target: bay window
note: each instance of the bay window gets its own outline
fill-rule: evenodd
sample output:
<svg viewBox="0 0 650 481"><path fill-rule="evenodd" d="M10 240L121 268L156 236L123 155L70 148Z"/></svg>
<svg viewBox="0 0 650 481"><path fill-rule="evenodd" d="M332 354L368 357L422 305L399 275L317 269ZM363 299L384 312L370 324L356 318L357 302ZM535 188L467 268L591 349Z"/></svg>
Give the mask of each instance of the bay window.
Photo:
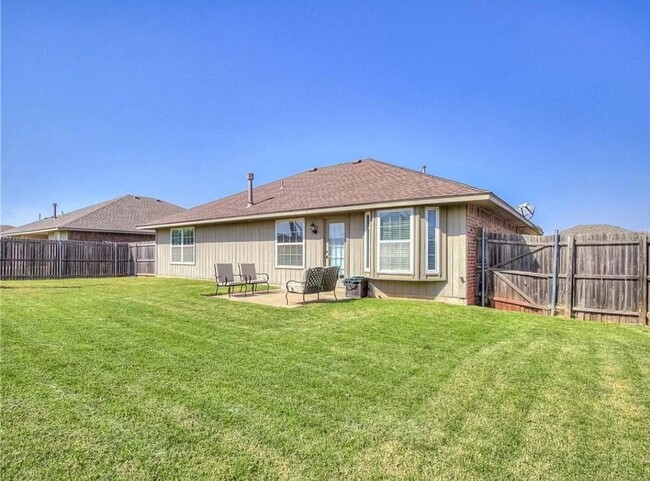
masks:
<svg viewBox="0 0 650 481"><path fill-rule="evenodd" d="M378 272L383 273L413 274L413 209L396 209L392 210L377 211L379 236L378 234L377 252Z"/></svg>

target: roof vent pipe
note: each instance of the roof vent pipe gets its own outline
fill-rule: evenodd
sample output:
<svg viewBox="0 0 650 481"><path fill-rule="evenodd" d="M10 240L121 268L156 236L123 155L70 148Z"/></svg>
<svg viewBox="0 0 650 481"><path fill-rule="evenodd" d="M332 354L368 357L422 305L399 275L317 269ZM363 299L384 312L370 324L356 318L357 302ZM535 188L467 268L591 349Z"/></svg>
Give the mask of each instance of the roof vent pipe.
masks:
<svg viewBox="0 0 650 481"><path fill-rule="evenodd" d="M57 204L56 202L52 204L53 206L53 217L56 218L57 218Z"/></svg>
<svg viewBox="0 0 650 481"><path fill-rule="evenodd" d="M421 168L421 172L422 174L426 174L426 165L422 165Z"/></svg>
<svg viewBox="0 0 650 481"><path fill-rule="evenodd" d="M254 173L248 173L247 175L248 187L248 202L247 207L250 207L254 205L253 198L253 187Z"/></svg>

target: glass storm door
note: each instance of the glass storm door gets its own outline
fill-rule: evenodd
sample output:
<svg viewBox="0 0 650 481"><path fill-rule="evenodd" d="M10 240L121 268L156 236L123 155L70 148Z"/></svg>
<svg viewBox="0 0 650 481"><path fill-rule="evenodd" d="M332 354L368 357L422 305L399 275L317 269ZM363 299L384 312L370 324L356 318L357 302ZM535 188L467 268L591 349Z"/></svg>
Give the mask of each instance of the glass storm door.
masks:
<svg viewBox="0 0 650 481"><path fill-rule="evenodd" d="M339 275L340 278L345 277L345 242L346 238L345 231L345 222L328 222L327 227L328 231L326 257L327 266L340 266Z"/></svg>

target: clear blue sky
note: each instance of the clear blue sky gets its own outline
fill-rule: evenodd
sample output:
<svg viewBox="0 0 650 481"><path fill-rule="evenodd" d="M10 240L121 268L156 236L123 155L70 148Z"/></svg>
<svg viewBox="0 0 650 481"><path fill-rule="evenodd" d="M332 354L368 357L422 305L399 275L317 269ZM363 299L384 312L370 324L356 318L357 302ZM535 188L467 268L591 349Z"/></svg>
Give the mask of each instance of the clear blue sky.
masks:
<svg viewBox="0 0 650 481"><path fill-rule="evenodd" d="M410 2L128 1L52 1L4 0L2 10L2 223L21 224L50 213L53 200L65 211L128 193L157 197L189 207L244 189L246 172L255 171L258 184L314 167L368 156L416 169L426 163L429 172L490 189L514 205L528 200L538 208L535 219L546 231L582 223L610 223L637 230L650 229L650 2Z"/></svg>

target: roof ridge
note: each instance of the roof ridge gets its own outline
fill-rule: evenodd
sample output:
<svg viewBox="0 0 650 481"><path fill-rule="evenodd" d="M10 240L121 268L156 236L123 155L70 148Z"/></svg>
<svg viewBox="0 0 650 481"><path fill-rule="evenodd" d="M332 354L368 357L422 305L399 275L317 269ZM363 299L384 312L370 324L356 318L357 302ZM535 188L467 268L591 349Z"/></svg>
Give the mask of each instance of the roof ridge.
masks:
<svg viewBox="0 0 650 481"><path fill-rule="evenodd" d="M264 183L254 187L256 189L282 182L297 176L315 171L320 171L346 165L352 165L367 162L373 162L395 168L404 170L411 173L422 174L419 171L387 162L368 157L369 158L360 158L350 161L340 162L320 167L314 167L310 169L300 171L285 177ZM215 202L222 201L247 192L246 188L220 198L192 207L192 209L204 206ZM441 177L428 174L424 174L430 177L445 181L454 183L462 186L484 191L485 192L490 192L489 190L469 185L464 183Z"/></svg>
<svg viewBox="0 0 650 481"><path fill-rule="evenodd" d="M411 174L424 175L430 178L450 183L484 193L490 193L491 191L483 188L477 187L450 179L426 173L424 174L417 170L369 157L365 157L336 163L320 167L316 166L309 169L303 170L290 175L254 186L254 190L259 189L276 184L280 184L291 179L311 172L327 170L342 166L359 164L364 163L371 163L380 164L392 168L401 170ZM247 189L242 189L222 197L192 207L187 210L195 210L218 202L222 202L247 193ZM177 214L172 214L166 217L173 217Z"/></svg>
<svg viewBox="0 0 650 481"><path fill-rule="evenodd" d="M84 213L81 217L73 220L69 220L68 222L60 224L57 228L59 229L63 227L69 226L73 223L77 221L81 218L85 217L90 214L98 212L111 205L118 201L130 196L130 194L126 194L106 201L100 202L96 204L83 208L77 209L67 214L68 215L72 214L78 210L89 209L88 211ZM66 214L62 215L63 218Z"/></svg>
<svg viewBox="0 0 650 481"><path fill-rule="evenodd" d="M335 164L327 165L323 167L314 167L310 169L300 171L285 177L264 183L254 187L254 189L259 189L276 183L281 184L282 182L297 176L317 170L326 169L338 166L357 163L361 161L372 160L376 160L369 158L367 159L356 159L353 161L340 162ZM248 189L244 189L214 200L210 201L191 207L186 210L194 210L217 202L221 202L246 193ZM173 217L178 214L172 214L159 220L162 221L169 217ZM143 226L150 225L152 224L146 224Z"/></svg>
<svg viewBox="0 0 650 481"><path fill-rule="evenodd" d="M139 224L174 213L179 213L186 210L182 207L153 197L141 196L130 194L126 194L70 211L65 214L45 218L22 225L3 232L2 235L16 235L34 232L46 232L66 230L81 230L96 229L104 231L120 231L138 232L135 227Z"/></svg>
<svg viewBox="0 0 650 481"><path fill-rule="evenodd" d="M346 162L341 162L337 164L327 165L323 167L315 167L295 173L285 177L267 182L254 187L254 189L258 189L264 187L287 180L300 175L314 171L314 169L319 170L330 168L350 163L351 164L360 160L365 160L363 159L357 159L356 161ZM247 192L247 189L244 189L225 196L190 208L191 210L201 207L217 202L223 201L242 194ZM366 159L369 160L374 160L372 159Z"/></svg>
<svg viewBox="0 0 650 481"><path fill-rule="evenodd" d="M181 207L170 203L157 198L130 194L126 194L119 197L105 201L105 204L96 209L91 210L81 217L74 220L67 224L64 224L64 226L72 226L74 223L91 214L95 214L99 212L121 200L129 198L133 198L139 200L146 199L155 202L159 202L168 205L176 207ZM178 213L169 215L177 215Z"/></svg>
<svg viewBox="0 0 650 481"><path fill-rule="evenodd" d="M435 175L430 174L425 172L423 173L415 169L394 164L384 161L371 158L366 159L359 159L365 161L370 161L378 163L409 172L428 176L428 177L456 184L465 187L486 192L491 192L490 190L468 184L451 179Z"/></svg>

